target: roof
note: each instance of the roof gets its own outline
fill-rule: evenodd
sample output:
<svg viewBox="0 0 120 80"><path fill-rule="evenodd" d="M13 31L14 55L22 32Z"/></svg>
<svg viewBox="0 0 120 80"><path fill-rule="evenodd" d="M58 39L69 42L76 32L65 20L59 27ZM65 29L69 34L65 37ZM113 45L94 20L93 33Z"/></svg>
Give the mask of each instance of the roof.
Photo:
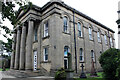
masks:
<svg viewBox="0 0 120 80"><path fill-rule="evenodd" d="M60 0L51 0L42 7L36 6L37 5L32 5L32 9L42 12L52 5L56 3L57 4L68 9L69 10L70 10L76 13L77 14L78 14L83 17L87 19L100 26L114 33L116 33L114 31L101 23L86 15L79 11L75 9L70 6L69 6L62 1ZM17 12L20 13L21 9ZM24 12L24 14L25 14L25 13Z"/></svg>

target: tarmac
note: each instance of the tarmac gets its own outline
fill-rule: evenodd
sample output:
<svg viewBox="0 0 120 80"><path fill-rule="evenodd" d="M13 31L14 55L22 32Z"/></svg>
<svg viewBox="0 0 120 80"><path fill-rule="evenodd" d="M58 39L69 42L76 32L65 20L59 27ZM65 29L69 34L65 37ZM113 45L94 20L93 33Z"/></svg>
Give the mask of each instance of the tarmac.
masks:
<svg viewBox="0 0 120 80"><path fill-rule="evenodd" d="M29 76L23 72L18 71L14 71L8 70L10 71L0 71L0 80L54 80L54 77L48 76Z"/></svg>

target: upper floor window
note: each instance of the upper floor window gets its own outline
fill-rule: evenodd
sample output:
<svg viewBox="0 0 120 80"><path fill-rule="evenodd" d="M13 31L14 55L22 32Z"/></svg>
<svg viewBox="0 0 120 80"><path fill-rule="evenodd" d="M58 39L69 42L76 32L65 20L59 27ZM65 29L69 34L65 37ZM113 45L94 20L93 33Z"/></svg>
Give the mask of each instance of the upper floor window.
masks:
<svg viewBox="0 0 120 80"><path fill-rule="evenodd" d="M78 23L78 36L82 37L82 28L80 23Z"/></svg>
<svg viewBox="0 0 120 80"><path fill-rule="evenodd" d="M112 48L113 45L113 41L111 36L110 38L110 45Z"/></svg>
<svg viewBox="0 0 120 80"><path fill-rule="evenodd" d="M99 31L97 32L98 42L101 42L100 36L100 32Z"/></svg>
<svg viewBox="0 0 120 80"><path fill-rule="evenodd" d="M105 33L104 37L105 41L105 44L109 43L107 41L107 37Z"/></svg>
<svg viewBox="0 0 120 80"><path fill-rule="evenodd" d="M64 48L64 56L68 57L66 56L68 56L69 48L70 47L66 46Z"/></svg>
<svg viewBox="0 0 120 80"><path fill-rule="evenodd" d="M34 41L37 41L37 28L35 28L34 31Z"/></svg>
<svg viewBox="0 0 120 80"><path fill-rule="evenodd" d="M83 50L84 49L80 48L80 57L79 55L80 62L84 61L84 57Z"/></svg>
<svg viewBox="0 0 120 80"><path fill-rule="evenodd" d="M48 21L44 23L44 37L47 37L48 35Z"/></svg>
<svg viewBox="0 0 120 80"><path fill-rule="evenodd" d="M89 39L92 40L93 40L92 35L92 30L89 26Z"/></svg>
<svg viewBox="0 0 120 80"><path fill-rule="evenodd" d="M91 50L91 58L95 63L95 55L93 50Z"/></svg>
<svg viewBox="0 0 120 80"><path fill-rule="evenodd" d="M48 61L48 48L46 48L48 47L44 48L43 55L44 53L44 61Z"/></svg>
<svg viewBox="0 0 120 80"><path fill-rule="evenodd" d="M66 16L63 18L64 24L63 28L64 26L64 32L66 32L67 34L68 30L68 18Z"/></svg>

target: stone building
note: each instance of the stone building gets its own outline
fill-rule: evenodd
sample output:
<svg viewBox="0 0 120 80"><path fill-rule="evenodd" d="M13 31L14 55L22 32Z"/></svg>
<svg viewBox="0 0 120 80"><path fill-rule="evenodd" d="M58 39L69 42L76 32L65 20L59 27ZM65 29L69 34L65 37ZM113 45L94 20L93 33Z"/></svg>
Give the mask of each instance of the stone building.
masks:
<svg viewBox="0 0 120 80"><path fill-rule="evenodd" d="M11 59L11 69L20 70L28 70L37 71L41 69L45 69L49 73L61 68L63 68L67 69L68 67L68 57L67 53L69 52L72 56L72 68L73 70L77 70L77 72L81 72L81 66L80 68L81 63L83 63L85 67L84 66L85 71L89 72L91 70L92 60L93 59L95 66L95 67L97 71L101 70L101 68L98 59L102 52L103 52L109 48L114 47L115 47L114 31L110 29L104 25L93 19L82 13L67 5L63 2L60 0L52 0L46 4L42 7L37 7L39 6L33 5L25 10L27 11L25 12L21 9L19 9L19 12L17 17L18 19L22 24L21 26L18 25L14 30L14 36L13 38L14 42L12 47L14 51L13 51Z"/></svg>
<svg viewBox="0 0 120 80"><path fill-rule="evenodd" d="M120 49L120 2L118 2L118 20L116 21L118 25L118 49Z"/></svg>

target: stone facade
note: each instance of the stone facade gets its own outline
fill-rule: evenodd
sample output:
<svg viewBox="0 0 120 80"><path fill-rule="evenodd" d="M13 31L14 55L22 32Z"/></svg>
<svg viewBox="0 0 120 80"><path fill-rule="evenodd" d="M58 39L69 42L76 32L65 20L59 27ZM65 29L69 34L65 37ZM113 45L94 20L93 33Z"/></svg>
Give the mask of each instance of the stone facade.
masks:
<svg viewBox="0 0 120 80"><path fill-rule="evenodd" d="M41 69L41 68L47 71L48 72L52 72L55 70L62 68L68 68L68 65L67 52L71 53L72 57L72 69L75 70L77 69L77 72L81 72L81 66L80 68L81 63L83 63L85 67L84 68L86 72L90 72L92 63L92 58L94 61L95 67L97 71L101 70L100 63L99 65L98 59L102 52L103 52L109 48L114 47L115 47L114 31L108 28L102 24L93 19L74 9L67 5L63 2L59 0L51 0L51 1L47 3L47 4L40 8L40 7L33 5L32 4L32 8L28 8L26 13L21 9L19 9L18 17L19 21L21 21L22 25L21 26L17 26L14 30L14 34L13 41L14 39L13 46L13 50L11 61L11 69L24 70L31 70L36 71ZM76 56L75 53L75 51L76 52ZM76 47L76 51L75 50Z"/></svg>
<svg viewBox="0 0 120 80"><path fill-rule="evenodd" d="M118 20L116 21L118 25L118 49L120 49L120 2L118 2Z"/></svg>

